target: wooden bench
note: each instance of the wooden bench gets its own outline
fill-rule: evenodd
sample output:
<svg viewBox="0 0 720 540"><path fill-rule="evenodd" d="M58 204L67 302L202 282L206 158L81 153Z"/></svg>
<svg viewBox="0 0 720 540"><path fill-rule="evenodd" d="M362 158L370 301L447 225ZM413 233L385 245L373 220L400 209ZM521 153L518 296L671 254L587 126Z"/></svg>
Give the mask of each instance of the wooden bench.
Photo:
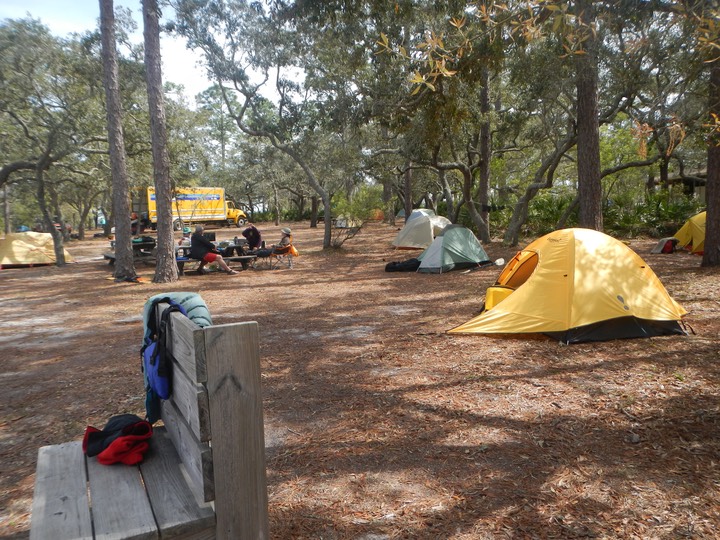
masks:
<svg viewBox="0 0 720 540"><path fill-rule="evenodd" d="M184 275L185 267L185 263L195 263L195 269L200 264L200 260L189 258L191 257L178 255L176 258L176 262L178 270L178 274L181 276Z"/></svg>
<svg viewBox="0 0 720 540"><path fill-rule="evenodd" d="M256 260L257 256L255 255L245 255L243 256L235 256L225 257L225 260L229 262L240 262L243 270L247 270L250 264L251 264Z"/></svg>
<svg viewBox="0 0 720 540"><path fill-rule="evenodd" d="M194 262L199 264L198 260L189 258L189 257L181 255L176 255L176 262L178 270L178 275L184 275L184 269L185 263L190 263ZM108 260L108 264L112 266L115 262L116 258L114 253L108 253L103 254L104 259ZM153 257L142 257L138 258L134 258L134 262L139 262L152 261L154 265L157 260Z"/></svg>
<svg viewBox="0 0 720 540"><path fill-rule="evenodd" d="M144 263L155 265L157 259L155 255L146 253L133 252L133 264ZM113 252L105 252L102 257L109 262L107 263L111 266L115 265L116 259L116 254Z"/></svg>
<svg viewBox="0 0 720 540"><path fill-rule="evenodd" d="M170 349L176 361L173 372L173 395L161 404L164 427L155 427L145 459L138 466L114 465L106 466L83 454L80 440L39 449L30 533L31 540L176 538L181 539L268 539L267 497L262 406L260 384L258 323L250 322L200 327L179 313L173 313L170 328Z"/></svg>

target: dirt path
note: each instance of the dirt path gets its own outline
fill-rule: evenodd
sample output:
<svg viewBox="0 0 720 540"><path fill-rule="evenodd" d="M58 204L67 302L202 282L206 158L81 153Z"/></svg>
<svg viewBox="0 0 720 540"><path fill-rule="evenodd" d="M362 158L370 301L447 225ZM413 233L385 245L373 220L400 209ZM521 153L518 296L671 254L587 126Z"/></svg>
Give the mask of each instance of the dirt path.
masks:
<svg viewBox="0 0 720 540"><path fill-rule="evenodd" d="M300 223L291 224L300 255L293 270L247 270L236 276L187 274L178 284L114 284L102 256L107 240L75 241L68 249L79 261L64 268L44 267L0 271L0 378L3 396L0 406L0 539L27 537L37 447L81 438L86 425L102 426L110 416L123 412L144 413L138 350L142 334L141 311L146 298L158 292L180 290L200 292L217 323L257 320L261 334L271 531L273 539L323 539L642 538L715 538L720 522L720 399L718 273L699 268L700 258L684 254L650 255L653 239L630 244L652 266L672 295L691 313L686 318L698 335L563 346L542 337L516 339L447 335L443 332L477 314L486 288L497 278L498 268L433 275L384 272L384 263L412 256L389 248L397 228L373 223L340 252L322 252L321 232ZM495 243L485 248L491 257L509 259L515 251ZM279 227L260 224L265 240L279 240ZM233 237L238 229L217 230L219 240ZM152 268L139 267L140 274L152 277Z"/></svg>

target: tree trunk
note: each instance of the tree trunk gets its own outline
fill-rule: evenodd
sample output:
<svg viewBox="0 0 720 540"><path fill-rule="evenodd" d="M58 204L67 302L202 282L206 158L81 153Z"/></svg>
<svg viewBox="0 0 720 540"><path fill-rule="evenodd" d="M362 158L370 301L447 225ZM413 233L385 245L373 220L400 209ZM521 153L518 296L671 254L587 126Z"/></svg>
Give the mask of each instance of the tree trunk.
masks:
<svg viewBox="0 0 720 540"><path fill-rule="evenodd" d="M669 160L667 157L663 157L659 163L659 181L661 185L664 190L670 190L669 175Z"/></svg>
<svg viewBox="0 0 720 540"><path fill-rule="evenodd" d="M35 175L37 190L37 197L39 206L42 214L45 227L50 233L53 239L54 247L54 251L56 259L56 266L64 266L66 263L64 255L64 247L61 233L54 227L54 221L51 217L47 205L45 190L44 172L45 164L41 161L36 168Z"/></svg>
<svg viewBox="0 0 720 540"><path fill-rule="evenodd" d="M578 8L579 30L587 36L584 44L585 54L576 55L577 127L577 150L578 192L580 203L579 226L603 231L602 200L600 161L598 103L598 70L595 38L591 26L594 22L591 0L581 0L577 2Z"/></svg>
<svg viewBox="0 0 720 540"><path fill-rule="evenodd" d="M720 115L720 60L715 59L710 65L709 100L709 124L715 128L708 141L707 177L706 184L707 215L706 224L706 233L702 266L709 267L720 266L720 133L715 121Z"/></svg>
<svg viewBox="0 0 720 540"><path fill-rule="evenodd" d="M122 127L122 115L119 88L118 66L116 50L113 0L100 0L101 29L103 73L106 101L106 112L113 192L113 213L117 216L127 216L129 219L120 219L116 224L114 277L120 281L136 279L131 242L129 195L129 184L126 165L126 157Z"/></svg>
<svg viewBox="0 0 720 540"><path fill-rule="evenodd" d="M446 206L447 216L452 223L457 223L457 215L452 190L447 179L446 170L438 170L437 172L440 185L442 186L443 194L443 199L445 200Z"/></svg>
<svg viewBox="0 0 720 540"><path fill-rule="evenodd" d="M405 223L408 220L413 209L412 192L412 173L411 164L409 161L405 164L406 168L404 176L404 201L405 219Z"/></svg>
<svg viewBox="0 0 720 540"><path fill-rule="evenodd" d="M474 169L466 165L465 165L458 169L463 176L462 196L463 194L462 203L458 207L458 213L461 205L466 205L470 218L477 229L480 235L482 235L482 231L487 229L486 223L477 207L477 204L473 198L474 174Z"/></svg>
<svg viewBox="0 0 720 540"><path fill-rule="evenodd" d="M480 107L482 116L482 120L480 128L479 149L480 154L479 173L478 200L480 207L480 219L481 223L478 230L480 240L484 243L490 243L489 216L489 197L490 175L491 145L490 123L489 118L491 107L489 96L489 71L487 67L482 67L481 74Z"/></svg>
<svg viewBox="0 0 720 540"><path fill-rule="evenodd" d="M317 195L313 195L311 198L311 211L310 228L317 228L318 216L319 207L319 203Z"/></svg>
<svg viewBox="0 0 720 540"><path fill-rule="evenodd" d="M384 216L384 221L389 224L395 225L395 208L393 198L393 194L392 183L389 176L383 176L382 184L383 188L382 198L385 215Z"/></svg>
<svg viewBox="0 0 720 540"><path fill-rule="evenodd" d="M656 183L655 178L653 174L649 174L648 177L646 184L646 192L649 194L654 194L656 191Z"/></svg>
<svg viewBox="0 0 720 540"><path fill-rule="evenodd" d="M4 230L6 237L11 231L11 225L10 202L10 191L9 187L6 183L3 187L4 199Z"/></svg>
<svg viewBox="0 0 720 540"><path fill-rule="evenodd" d="M277 186L274 182L272 186L273 188L273 195L274 217L274 223L277 227L280 223L280 210L279 195Z"/></svg>
<svg viewBox="0 0 720 540"><path fill-rule="evenodd" d="M504 243L513 246L517 245L519 241L519 235L522 225L526 222L528 215L528 210L530 202L541 189L553 187L554 173L563 156L576 142L576 138L575 134L571 134L557 147L552 154L544 159L540 167L535 174L532 183L527 187L525 192L516 203L513 214L504 236Z"/></svg>
<svg viewBox="0 0 720 540"><path fill-rule="evenodd" d="M96 198L99 194L97 193L80 201L77 208L80 215L78 222L78 227L77 232L79 240L85 240L85 233L89 222L88 217L95 203Z"/></svg>
<svg viewBox="0 0 720 540"><path fill-rule="evenodd" d="M153 281L157 283L177 282L178 276L175 258L172 216L172 188L169 170L169 159L167 149L167 139L162 80L159 21L159 9L157 0L142 0L144 31L146 77L150 117L157 209L157 258L155 275Z"/></svg>

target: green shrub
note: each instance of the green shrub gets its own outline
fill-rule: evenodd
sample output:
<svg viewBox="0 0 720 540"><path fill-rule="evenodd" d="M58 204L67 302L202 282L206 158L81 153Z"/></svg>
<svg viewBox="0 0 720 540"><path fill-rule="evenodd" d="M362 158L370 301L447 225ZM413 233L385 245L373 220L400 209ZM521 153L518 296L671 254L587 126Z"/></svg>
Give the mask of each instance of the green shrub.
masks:
<svg viewBox="0 0 720 540"><path fill-rule="evenodd" d="M565 211L574 199L574 195L568 192L557 193L550 191L543 191L536 196L531 202L528 209L528 217L525 227L525 232L530 236L536 237L545 235L557 229L558 224ZM577 212L573 212L565 223L565 227L572 227L577 225Z"/></svg>
<svg viewBox="0 0 720 540"><path fill-rule="evenodd" d="M382 200L382 186L376 185L363 185L357 191L350 200L343 194L336 194L332 201L332 214L334 217L343 216L349 219L364 222L373 218L378 210L383 208L384 204Z"/></svg>
<svg viewBox="0 0 720 540"><path fill-rule="evenodd" d="M625 200L617 198L607 205L604 214L604 221L606 230L613 234L621 236L628 236L647 235L655 237L663 237L672 235L688 218L701 210L702 206L699 200L683 195L675 195L671 192L665 190L649 195L642 201Z"/></svg>

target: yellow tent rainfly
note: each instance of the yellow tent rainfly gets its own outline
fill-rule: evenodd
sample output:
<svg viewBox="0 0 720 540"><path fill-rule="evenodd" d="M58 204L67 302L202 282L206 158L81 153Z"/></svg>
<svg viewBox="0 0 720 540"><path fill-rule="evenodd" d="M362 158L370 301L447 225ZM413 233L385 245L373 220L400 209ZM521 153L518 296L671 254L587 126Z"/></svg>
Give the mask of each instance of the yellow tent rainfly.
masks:
<svg viewBox="0 0 720 540"><path fill-rule="evenodd" d="M682 248L686 247L692 253L702 255L704 250L704 242L706 231L706 211L693 215L673 236L678 239L678 248Z"/></svg>
<svg viewBox="0 0 720 540"><path fill-rule="evenodd" d="M590 229L573 228L556 231L534 241L521 251L506 265L495 284L488 289L484 308L479 316L449 331L453 333L509 334L520 333L543 333L566 343L685 334L680 320L686 312L668 293L651 268L630 248L614 238Z"/></svg>
<svg viewBox="0 0 720 540"><path fill-rule="evenodd" d="M56 264L56 258L52 235L48 233L23 232L8 234L4 239L0 239L0 268L14 268ZM68 251L64 250L65 262L71 262L75 261Z"/></svg>

